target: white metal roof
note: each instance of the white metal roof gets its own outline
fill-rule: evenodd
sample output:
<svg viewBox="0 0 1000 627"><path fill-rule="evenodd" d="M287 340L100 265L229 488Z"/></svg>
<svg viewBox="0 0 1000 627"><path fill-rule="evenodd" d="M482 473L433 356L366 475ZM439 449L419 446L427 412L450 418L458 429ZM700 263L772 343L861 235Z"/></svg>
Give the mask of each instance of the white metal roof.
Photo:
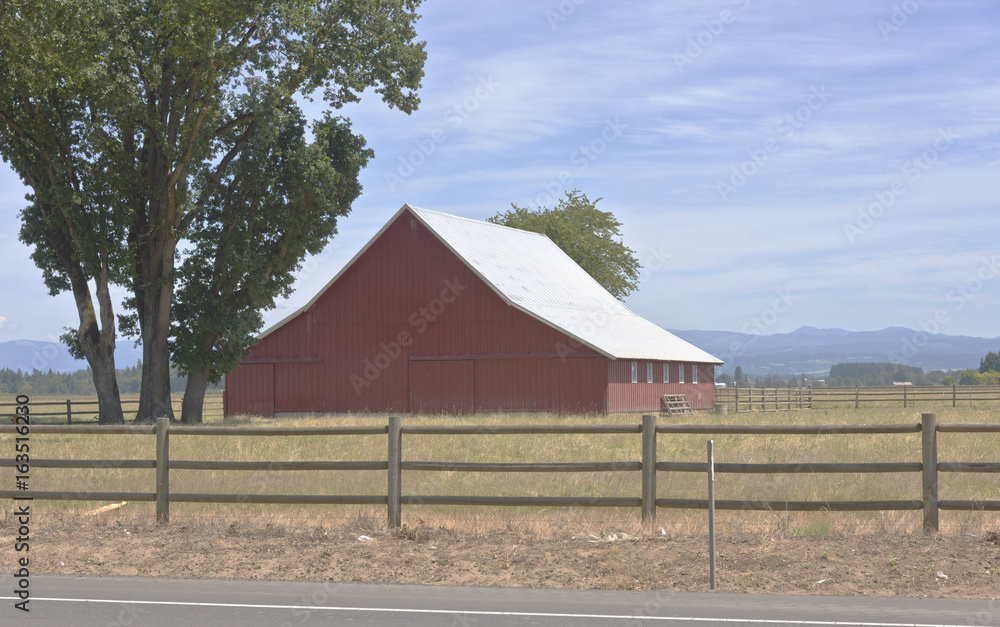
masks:
<svg viewBox="0 0 1000 627"><path fill-rule="evenodd" d="M404 205L350 262L305 306L264 332L262 338L311 306L320 295L347 270L401 213L408 210L508 304L575 339L599 353L613 359L640 359L722 364L720 360L633 313L599 284L545 235Z"/></svg>

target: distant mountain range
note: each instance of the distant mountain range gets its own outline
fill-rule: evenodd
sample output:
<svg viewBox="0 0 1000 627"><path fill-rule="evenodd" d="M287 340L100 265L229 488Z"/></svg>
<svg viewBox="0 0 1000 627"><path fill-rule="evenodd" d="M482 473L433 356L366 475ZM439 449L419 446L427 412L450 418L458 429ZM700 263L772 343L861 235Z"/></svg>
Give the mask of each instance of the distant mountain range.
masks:
<svg viewBox="0 0 1000 627"><path fill-rule="evenodd" d="M805 326L792 332L765 336L725 331L671 330L675 335L727 362L719 372L732 374L737 365L750 375L827 374L832 364L850 362L892 362L921 367L924 371L978 368L980 359L988 352L1000 350L1000 338L983 338L937 334L930 335L900 327L891 327L878 331L852 332L841 329L821 329ZM23 340L0 342L0 368L68 372L87 367L85 362L73 360L64 346L58 343ZM129 367L141 360L141 348L135 348L130 340L118 343L116 358L117 367Z"/></svg>
<svg viewBox="0 0 1000 627"><path fill-rule="evenodd" d="M925 333L902 327L891 327L877 331L853 332L840 329L821 329L805 326L790 333L782 333L763 336L725 331L669 330L674 334L726 362L719 372L732 374L737 365L750 375L787 375L803 373L820 375L828 373L832 364L851 362L893 362L922 368L926 372L933 370L961 370L979 367L980 360L987 352L1000 350L1000 338L984 338Z"/></svg>
<svg viewBox="0 0 1000 627"><path fill-rule="evenodd" d="M29 373L36 369L42 371L71 372L88 367L86 362L74 360L64 345L60 343L26 340L14 340L0 343L0 368L18 369ZM141 361L142 355L141 347L134 347L132 341L119 341L116 348L116 367L121 368L130 367Z"/></svg>

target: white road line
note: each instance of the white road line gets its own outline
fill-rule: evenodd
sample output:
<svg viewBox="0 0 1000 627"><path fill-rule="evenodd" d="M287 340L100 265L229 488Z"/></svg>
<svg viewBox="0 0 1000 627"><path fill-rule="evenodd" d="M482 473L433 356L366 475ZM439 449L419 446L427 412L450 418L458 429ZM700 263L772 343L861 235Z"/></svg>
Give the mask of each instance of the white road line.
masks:
<svg viewBox="0 0 1000 627"><path fill-rule="evenodd" d="M99 603L174 606L298 610L434 614L454 614L484 616L543 617L558 618L603 619L666 621L743 624L766 624L851 627L976 627L972 625L835 621L722 618L596 614L460 610L401 608L376 608L333 606L249 604L202 602L127 600L32 597L32 601ZM17 600L19 597L0 597L0 600Z"/></svg>

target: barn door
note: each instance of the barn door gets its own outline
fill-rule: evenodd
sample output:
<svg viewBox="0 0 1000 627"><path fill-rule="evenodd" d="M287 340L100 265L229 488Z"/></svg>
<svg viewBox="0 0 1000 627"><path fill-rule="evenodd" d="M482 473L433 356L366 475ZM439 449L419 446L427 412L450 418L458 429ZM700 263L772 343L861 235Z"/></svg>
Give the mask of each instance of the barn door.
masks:
<svg viewBox="0 0 1000 627"><path fill-rule="evenodd" d="M273 416L275 412L274 403L274 364L244 364L239 367L236 389L228 391L232 413L242 413L260 416Z"/></svg>
<svg viewBox="0 0 1000 627"><path fill-rule="evenodd" d="M409 363L410 413L471 413L475 411L474 388L474 365L472 360L416 360Z"/></svg>

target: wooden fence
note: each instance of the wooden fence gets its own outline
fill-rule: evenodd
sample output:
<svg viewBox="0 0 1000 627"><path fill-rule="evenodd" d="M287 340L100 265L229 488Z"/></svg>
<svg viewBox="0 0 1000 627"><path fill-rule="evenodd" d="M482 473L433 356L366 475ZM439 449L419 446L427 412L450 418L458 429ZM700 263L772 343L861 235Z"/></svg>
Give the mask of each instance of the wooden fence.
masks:
<svg viewBox="0 0 1000 627"><path fill-rule="evenodd" d="M94 424L98 422L97 408L99 404L97 400L68 400L36 401L31 401L31 413L32 419L43 418L42 422L49 424ZM222 418L224 407L222 394L208 394L204 397L203 410L203 418ZM126 420L138 410L139 400L135 399L123 399L121 403ZM13 420L14 409L20 405L16 403L0 403L0 416ZM179 418L181 411L181 398L174 398L172 403L175 414ZM37 407L52 408L42 412L36 411Z"/></svg>
<svg viewBox="0 0 1000 627"><path fill-rule="evenodd" d="M654 521L657 509L709 509L709 499L656 498L657 472L709 472L708 463L661 461L657 459L657 434L735 434L758 435L787 434L874 434L921 433L922 457L920 461L885 463L713 463L714 473L922 473L922 499L867 501L789 501L721 500L713 502L716 509L796 511L863 511L922 510L925 530L938 530L938 510L977 510L1000 511L1000 500L941 500L938 496L938 472L1000 473L1000 463L937 462L938 432L1000 433L1000 423L936 423L936 414L923 414L920 423L871 425L658 425L656 416L643 416L641 424L625 425L424 426L404 426L400 417L389 417L387 426L363 427L336 426L326 427L264 428L172 425L163 417L154 425L0 425L0 433L37 434L132 434L155 435L155 459L101 460L32 459L28 461L0 458L0 464L26 476L30 468L143 468L155 470L155 493L77 492L69 484L63 492L0 490L0 498L156 502L156 521L168 523L170 502L300 504L367 504L386 505L390 527L400 527L402 505L428 504L494 506L640 507L645 522ZM463 463L402 460L403 436L472 434L623 434L641 435L641 462L515 463ZM402 473L416 470L459 472L641 472L641 491L637 497L590 497L402 495ZM179 460L170 458L170 436L346 436L382 434L387 436L387 459L372 461L268 461L238 462ZM180 493L169 491L170 470L297 471L322 470L382 470L387 472L386 494L364 495L305 495Z"/></svg>
<svg viewBox="0 0 1000 627"><path fill-rule="evenodd" d="M778 411L829 406L851 407L890 406L912 407L918 404L949 404L953 407L980 401L1000 401L1000 386L953 386L916 386L809 388L716 388L715 403L726 403L729 411L737 412L756 411Z"/></svg>

